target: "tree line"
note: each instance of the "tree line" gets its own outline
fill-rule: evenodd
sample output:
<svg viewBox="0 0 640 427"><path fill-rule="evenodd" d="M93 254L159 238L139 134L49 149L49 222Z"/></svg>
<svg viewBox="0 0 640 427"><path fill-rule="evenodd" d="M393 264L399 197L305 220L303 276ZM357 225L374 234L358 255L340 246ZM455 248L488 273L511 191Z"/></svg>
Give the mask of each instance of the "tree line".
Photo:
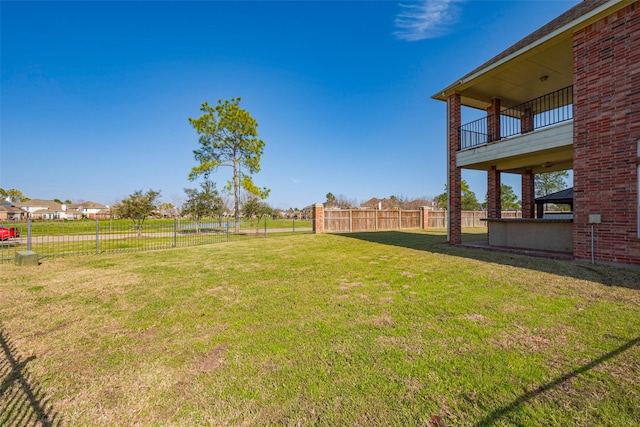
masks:
<svg viewBox="0 0 640 427"><path fill-rule="evenodd" d="M537 174L534 175L534 187L535 197L542 197L562 190L566 188L566 180L569 176L568 171L559 171ZM484 203L480 203L475 194L469 187L468 183L464 179L461 182L461 200L462 210L479 210L486 209L488 199L488 195L485 195ZM505 184L501 184L501 205L503 210L521 210L521 203L511 186ZM434 198L435 205L442 209L447 209L448 199L448 191L446 183L445 186L445 191Z"/></svg>

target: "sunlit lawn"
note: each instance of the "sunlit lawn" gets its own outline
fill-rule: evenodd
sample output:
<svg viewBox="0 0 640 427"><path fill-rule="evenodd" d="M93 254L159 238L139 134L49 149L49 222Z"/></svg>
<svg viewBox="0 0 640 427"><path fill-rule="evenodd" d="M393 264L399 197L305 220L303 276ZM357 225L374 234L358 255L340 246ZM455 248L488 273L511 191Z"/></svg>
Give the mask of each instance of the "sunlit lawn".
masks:
<svg viewBox="0 0 640 427"><path fill-rule="evenodd" d="M39 267L0 266L0 425L17 425L37 417L65 425L173 425L177 426L226 425L384 425L425 426L431 415L441 415L446 425L529 426L602 425L633 426L640 416L640 271L448 247L442 230L434 232L385 232L342 235L293 235L151 252L45 260ZM483 235L466 234L470 241Z"/></svg>

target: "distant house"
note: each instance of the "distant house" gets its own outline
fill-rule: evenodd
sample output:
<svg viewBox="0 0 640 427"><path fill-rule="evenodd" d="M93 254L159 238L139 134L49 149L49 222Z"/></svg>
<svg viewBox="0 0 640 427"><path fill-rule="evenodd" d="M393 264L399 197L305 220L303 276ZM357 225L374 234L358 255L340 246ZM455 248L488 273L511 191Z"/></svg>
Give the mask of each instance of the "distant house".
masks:
<svg viewBox="0 0 640 427"><path fill-rule="evenodd" d="M452 84L438 91L432 98L446 103L448 183L448 237L450 244L461 244L461 173L463 169L485 171L487 175L489 244L505 229L514 234L502 240L523 248L533 248L558 239L557 230L563 229L563 250L577 259L640 265L640 2L625 0L583 0L566 12L465 75L454 79ZM573 170L573 219L555 220L535 219L534 177L537 173ZM522 220L501 219L501 173L519 174L522 186ZM473 110L486 112L485 117L464 123L462 114ZM456 51L451 56L472 55L477 53Z"/></svg>
<svg viewBox="0 0 640 427"><path fill-rule="evenodd" d="M19 208L14 206L10 201L6 201L0 200L0 221L20 221L26 218L27 215L26 212Z"/></svg>
<svg viewBox="0 0 640 427"><path fill-rule="evenodd" d="M80 219L84 218L95 219L106 219L110 218L110 214L109 207L95 202L86 202L71 204L61 204L51 200L32 199L25 202L18 202L14 204L15 208L19 208L22 212L26 212L22 219L30 218L35 220L58 219Z"/></svg>
<svg viewBox="0 0 640 427"><path fill-rule="evenodd" d="M64 208L63 210L63 205L51 200L32 199L25 202L16 202L14 206L26 211L29 219L66 219L66 213Z"/></svg>
<svg viewBox="0 0 640 427"><path fill-rule="evenodd" d="M66 210L68 214L67 218L69 218L69 214L74 216L72 219L77 219L74 215L78 215L78 218L101 219L106 219L110 218L110 211L109 206L94 202L90 201L87 201L79 203L73 203L66 206Z"/></svg>

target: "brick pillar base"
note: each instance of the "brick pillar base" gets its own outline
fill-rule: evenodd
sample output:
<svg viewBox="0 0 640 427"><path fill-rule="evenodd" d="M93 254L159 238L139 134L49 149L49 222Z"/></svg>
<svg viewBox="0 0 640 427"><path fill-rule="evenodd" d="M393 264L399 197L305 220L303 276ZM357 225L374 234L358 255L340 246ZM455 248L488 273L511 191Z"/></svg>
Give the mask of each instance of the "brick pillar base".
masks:
<svg viewBox="0 0 640 427"><path fill-rule="evenodd" d="M425 229L429 228L429 222L428 224L429 214L428 207L424 206L420 207L421 216L422 220L421 229Z"/></svg>
<svg viewBox="0 0 640 427"><path fill-rule="evenodd" d="M314 204L312 209L313 225L313 233L323 233L324 229L324 209L322 204Z"/></svg>

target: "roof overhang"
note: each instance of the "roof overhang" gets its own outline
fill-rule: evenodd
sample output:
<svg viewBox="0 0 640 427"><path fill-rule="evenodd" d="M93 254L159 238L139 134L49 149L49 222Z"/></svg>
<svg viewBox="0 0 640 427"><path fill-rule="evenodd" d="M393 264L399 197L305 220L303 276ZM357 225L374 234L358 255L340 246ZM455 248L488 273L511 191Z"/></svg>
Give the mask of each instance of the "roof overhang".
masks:
<svg viewBox="0 0 640 427"><path fill-rule="evenodd" d="M537 32L517 43L480 67L432 96L433 99L445 101L454 93L460 94L462 105L485 110L490 104L493 98L499 98L503 108L508 108L572 85L573 81L573 33L578 30L632 3L632 0L587 0L567 12L568 17L574 9L580 7L587 11L573 19L561 25L552 26L555 20L548 24L550 28L540 28L544 35L533 37Z"/></svg>

